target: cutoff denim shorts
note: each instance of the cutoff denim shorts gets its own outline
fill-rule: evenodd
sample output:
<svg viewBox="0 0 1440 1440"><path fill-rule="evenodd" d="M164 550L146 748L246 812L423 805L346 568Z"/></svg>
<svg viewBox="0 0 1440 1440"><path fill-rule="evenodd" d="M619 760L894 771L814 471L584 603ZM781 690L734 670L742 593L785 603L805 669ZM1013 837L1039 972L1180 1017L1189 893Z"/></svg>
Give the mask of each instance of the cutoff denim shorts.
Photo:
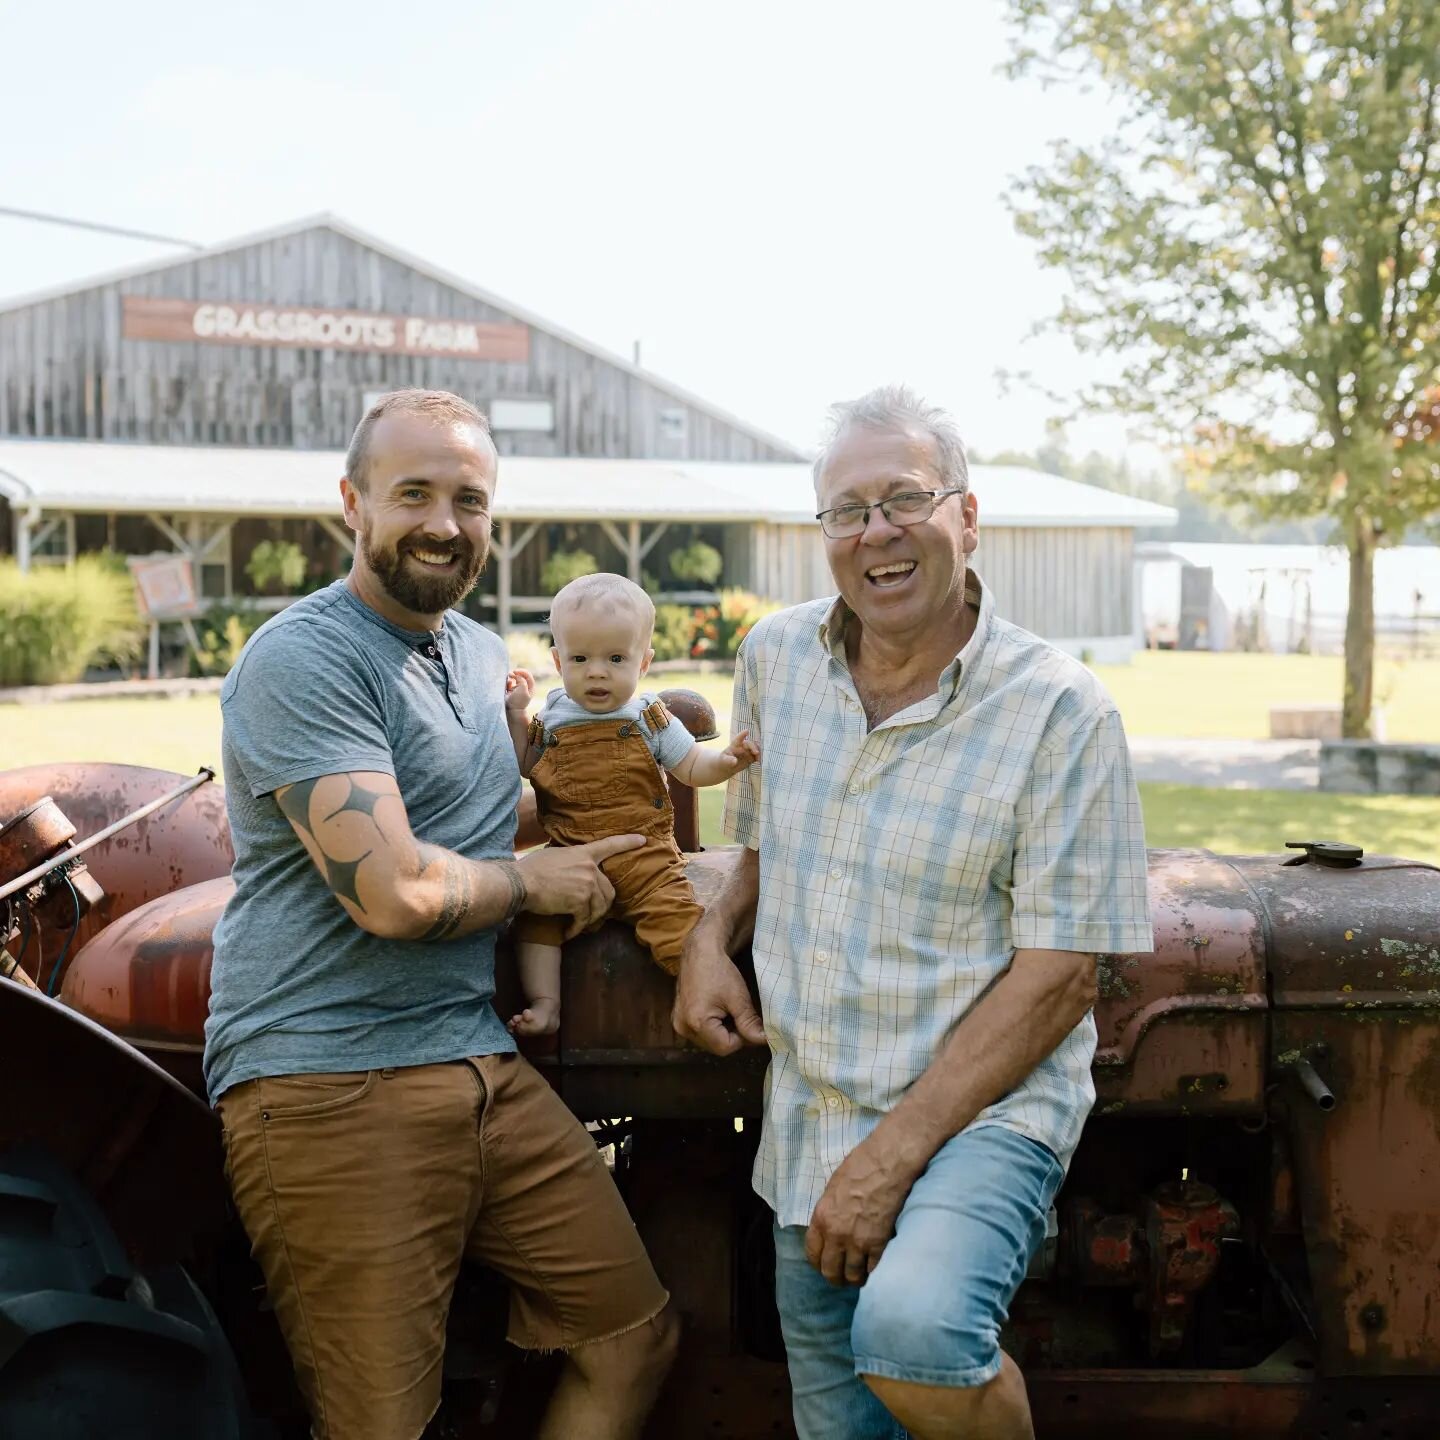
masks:
<svg viewBox="0 0 1440 1440"><path fill-rule="evenodd" d="M990 1125L961 1132L940 1149L911 1191L897 1221L896 1233L863 1286L832 1286L804 1257L805 1228L776 1226L776 1292L792 1384L795 1425L801 1440L902 1440L906 1433L859 1377L873 1375L932 1386L968 1387L989 1383L1000 1371L999 1333L1015 1293L1045 1235L1047 1214L1065 1174L1049 1149L1007 1128Z"/></svg>

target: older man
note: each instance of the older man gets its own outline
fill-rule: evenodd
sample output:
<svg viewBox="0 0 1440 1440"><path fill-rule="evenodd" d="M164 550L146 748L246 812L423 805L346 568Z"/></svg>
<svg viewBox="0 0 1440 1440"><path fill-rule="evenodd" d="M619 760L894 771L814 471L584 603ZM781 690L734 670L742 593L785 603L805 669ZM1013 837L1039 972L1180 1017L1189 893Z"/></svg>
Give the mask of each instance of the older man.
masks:
<svg viewBox="0 0 1440 1440"><path fill-rule="evenodd" d="M768 1040L773 1052L754 1184L775 1212L778 1298L801 1440L879 1440L908 1433L919 1440L1020 1440L1033 1435L1023 1380L997 1339L1093 1100L1095 953L1150 949L1143 829L1121 724L1111 700L1083 665L996 615L994 598L966 562L979 537L964 448L952 420L899 388L836 407L834 433L814 467L818 509L839 598L796 607L761 622L745 643L737 670L733 722L756 736L765 760L731 784L726 823L744 848L724 892L696 931L681 965L675 1028L716 1054ZM764 1028L729 955L752 935Z"/></svg>
<svg viewBox="0 0 1440 1440"><path fill-rule="evenodd" d="M349 578L294 603L252 637L222 689L224 769L236 852L235 893L217 930L205 1063L208 1085L222 1115L228 1175L320 1440L416 1440L438 1405L447 1311L462 1259L494 1267L511 1280L510 1340L530 1350L565 1351L567 1360L541 1432L549 1440L634 1440L674 1351L675 1331L664 1292L592 1140L523 1057L493 1007L495 934L519 910L571 917L572 930L606 912L614 895L599 862L643 842L635 835L514 858L519 776L503 705L509 666L499 637L450 610L473 586L487 555L498 460L483 417L468 403L444 392L404 391L383 398L357 426L341 486L345 517L359 541Z"/></svg>

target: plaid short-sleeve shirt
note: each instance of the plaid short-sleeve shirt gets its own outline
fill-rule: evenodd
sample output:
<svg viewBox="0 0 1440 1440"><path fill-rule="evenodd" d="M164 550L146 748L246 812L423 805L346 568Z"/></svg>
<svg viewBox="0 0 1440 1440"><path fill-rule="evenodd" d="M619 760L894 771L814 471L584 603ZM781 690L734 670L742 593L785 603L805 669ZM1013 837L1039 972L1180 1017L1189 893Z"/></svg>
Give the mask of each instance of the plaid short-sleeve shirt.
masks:
<svg viewBox="0 0 1440 1440"><path fill-rule="evenodd" d="M806 1225L834 1170L936 1058L955 1026L1022 947L1097 952L1147 951L1153 946L1141 814L1121 722L1109 696L1085 666L993 613L993 599L972 571L966 598L980 609L974 635L940 677L937 692L870 729L846 663L843 632L849 612L839 599L802 605L763 619L744 643L736 673L732 726L751 729L763 759L729 783L725 826L734 839L759 851L760 889L753 949L765 1025L773 1053L754 1185L784 1225ZM1088 1015L1023 1083L979 1114L973 1125L1004 1125L1045 1145L1067 1165L1095 1097L1090 1072L1097 1032Z"/></svg>

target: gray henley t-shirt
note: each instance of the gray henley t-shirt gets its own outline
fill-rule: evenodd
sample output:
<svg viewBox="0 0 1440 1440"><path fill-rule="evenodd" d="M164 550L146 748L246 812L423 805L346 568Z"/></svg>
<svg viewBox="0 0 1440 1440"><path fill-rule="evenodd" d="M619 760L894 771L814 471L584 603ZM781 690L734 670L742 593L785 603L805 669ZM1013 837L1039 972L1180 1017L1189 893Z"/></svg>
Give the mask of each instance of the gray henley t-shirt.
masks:
<svg viewBox="0 0 1440 1440"><path fill-rule="evenodd" d="M212 1101L241 1081L262 1076L411 1066L515 1050L514 1042L493 1008L495 930L437 943L381 939L363 930L348 917L276 803L272 792L286 785L335 773L370 771L395 776L416 837L476 860L512 857L521 784L503 707L508 658L497 635L450 611L438 633L413 632L394 626L356 598L341 581L294 603L254 633L222 688L222 756L235 858L235 891L216 929L204 1072Z"/></svg>

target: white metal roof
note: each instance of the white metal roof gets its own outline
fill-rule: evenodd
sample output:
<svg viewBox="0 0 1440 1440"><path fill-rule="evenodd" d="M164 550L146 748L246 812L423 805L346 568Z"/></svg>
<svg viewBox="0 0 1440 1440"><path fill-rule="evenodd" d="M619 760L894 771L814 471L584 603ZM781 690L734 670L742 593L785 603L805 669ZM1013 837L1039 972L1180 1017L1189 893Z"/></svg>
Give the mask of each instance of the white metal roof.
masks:
<svg viewBox="0 0 1440 1440"><path fill-rule="evenodd" d="M144 446L124 443L0 439L0 491L13 505L47 511L294 516L337 515L344 452L222 447ZM813 522L815 506L810 466L796 463L740 463L502 456L496 517L517 519ZM974 466L970 482L980 501L981 526L1166 526L1176 522L1170 508L1023 468Z"/></svg>
<svg viewBox="0 0 1440 1440"><path fill-rule="evenodd" d="M243 248L271 242L313 229L325 228L484 303L640 379L676 399L786 454L804 454L793 444L762 429L650 371L458 275L376 237L334 214L324 212L228 240L201 250L147 260L60 286L0 300L0 313L194 263Z"/></svg>

